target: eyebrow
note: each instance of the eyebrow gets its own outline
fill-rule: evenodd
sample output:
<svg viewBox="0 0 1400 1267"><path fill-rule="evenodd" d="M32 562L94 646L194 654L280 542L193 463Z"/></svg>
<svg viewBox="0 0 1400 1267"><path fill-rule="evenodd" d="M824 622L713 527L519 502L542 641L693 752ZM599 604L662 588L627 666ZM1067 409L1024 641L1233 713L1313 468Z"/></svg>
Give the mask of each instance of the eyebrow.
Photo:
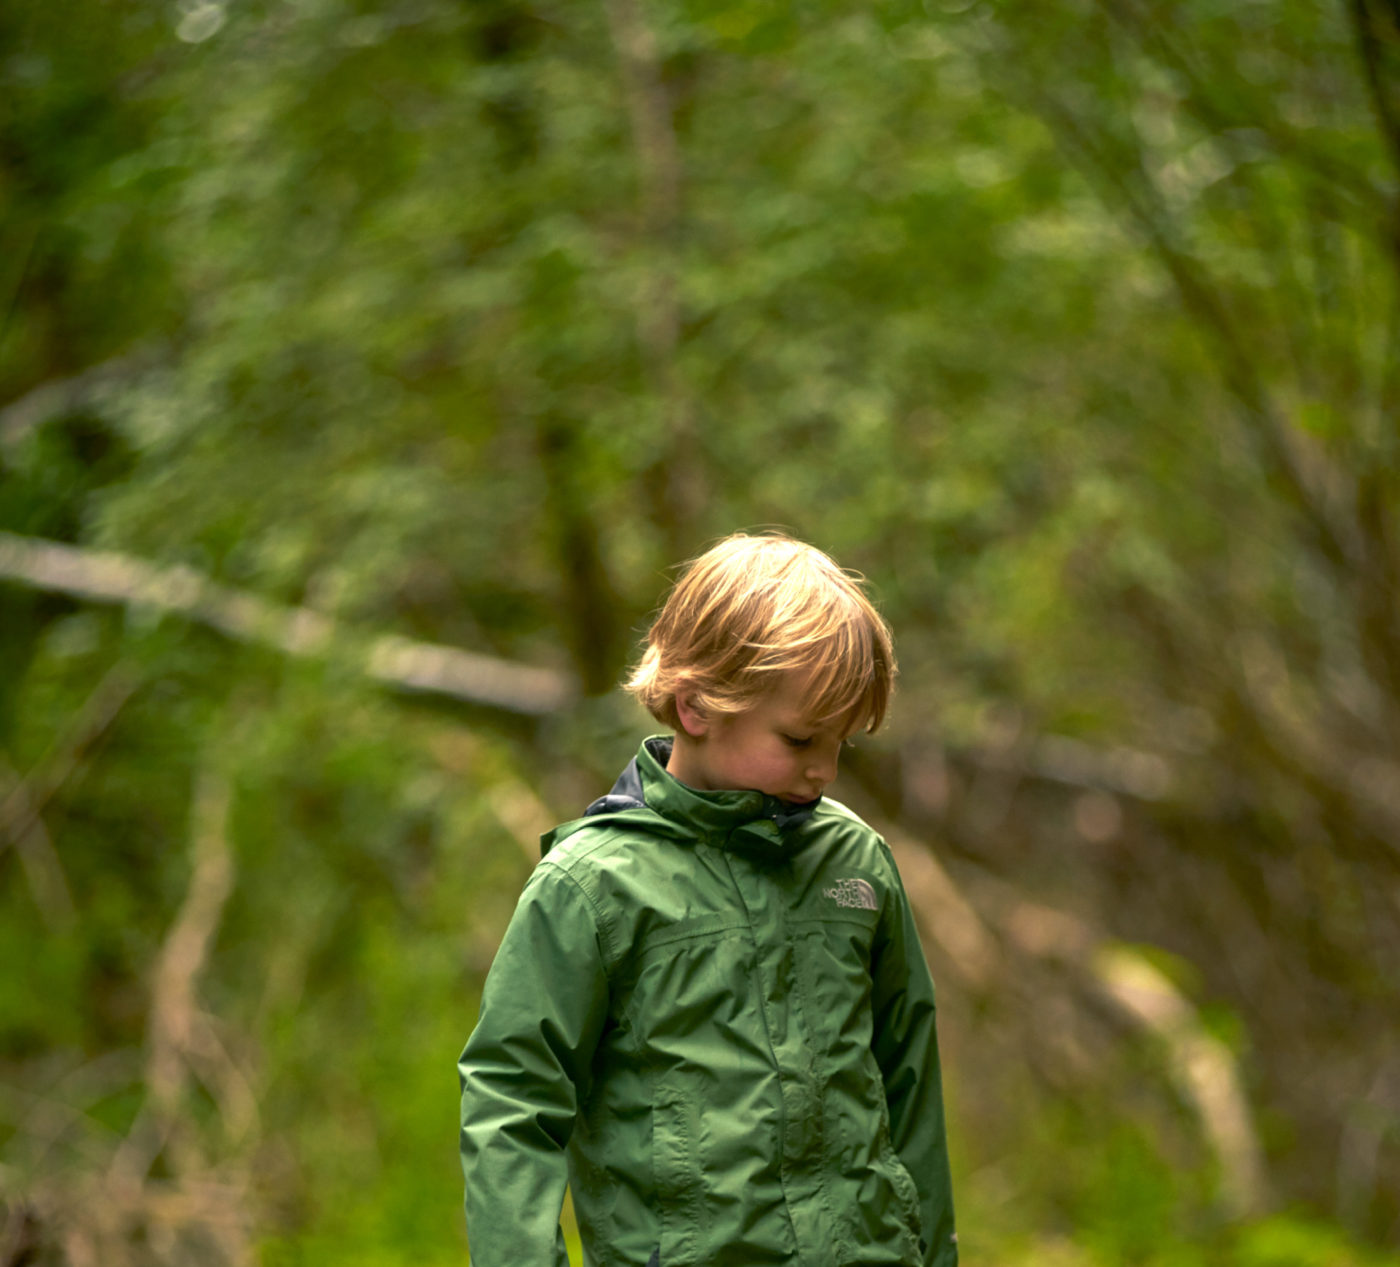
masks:
<svg viewBox="0 0 1400 1267"><path fill-rule="evenodd" d="M841 725L841 718L832 718L816 721L806 718L799 721L790 720L780 724L781 728L788 732L802 732L809 735L814 735L824 732L840 734L845 737L853 733L857 727L847 730Z"/></svg>

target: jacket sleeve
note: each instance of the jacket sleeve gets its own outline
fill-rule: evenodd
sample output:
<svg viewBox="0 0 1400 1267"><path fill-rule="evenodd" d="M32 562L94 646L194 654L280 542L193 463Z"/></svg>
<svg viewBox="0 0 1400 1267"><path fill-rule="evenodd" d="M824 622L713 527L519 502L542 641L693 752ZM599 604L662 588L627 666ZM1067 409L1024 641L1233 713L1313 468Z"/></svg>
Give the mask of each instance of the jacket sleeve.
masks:
<svg viewBox="0 0 1400 1267"><path fill-rule="evenodd" d="M923 1232L924 1267L956 1267L958 1259L936 1028L934 985L918 938L908 899L891 861L894 880L882 915L872 958L873 1051L883 1077L890 1120L891 1142L917 1187Z"/></svg>
<svg viewBox="0 0 1400 1267"><path fill-rule="evenodd" d="M464 1175L467 1230L474 1267L569 1267L559 1220L567 1179L565 1149L572 1132L580 1095L607 1012L608 986L598 930L591 904L572 878L546 861L538 866L521 896L486 980L477 1023L457 1064L461 1083L460 1149Z"/></svg>

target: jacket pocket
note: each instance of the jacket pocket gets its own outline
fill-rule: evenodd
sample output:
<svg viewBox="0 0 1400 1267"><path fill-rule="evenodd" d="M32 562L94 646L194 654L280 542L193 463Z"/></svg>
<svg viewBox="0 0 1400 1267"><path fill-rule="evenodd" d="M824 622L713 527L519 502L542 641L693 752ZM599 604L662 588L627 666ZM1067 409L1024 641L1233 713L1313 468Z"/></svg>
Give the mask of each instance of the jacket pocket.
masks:
<svg viewBox="0 0 1400 1267"><path fill-rule="evenodd" d="M667 1267L688 1267L699 1262L701 1227L702 1190L699 1151L699 1117L695 1104L675 1086L663 1084L659 1088L653 1110L653 1167L661 1226L659 1261Z"/></svg>
<svg viewBox="0 0 1400 1267"><path fill-rule="evenodd" d="M904 1217L904 1222L915 1243L922 1246L923 1240L922 1219L917 1188L908 1170L888 1139L887 1133L882 1131L880 1156Z"/></svg>

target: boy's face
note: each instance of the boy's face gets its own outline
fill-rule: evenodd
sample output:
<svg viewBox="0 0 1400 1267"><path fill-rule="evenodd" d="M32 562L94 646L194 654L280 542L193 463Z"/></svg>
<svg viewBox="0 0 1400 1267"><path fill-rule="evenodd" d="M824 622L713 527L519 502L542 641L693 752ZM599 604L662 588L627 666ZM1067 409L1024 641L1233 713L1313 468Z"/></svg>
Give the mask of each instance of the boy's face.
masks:
<svg viewBox="0 0 1400 1267"><path fill-rule="evenodd" d="M700 790L756 790L794 804L815 800L836 777L841 746L855 729L856 719L850 715L813 723L804 712L807 699L803 677L789 674L769 693L744 712L706 717L696 713L679 697L677 703L686 734L679 737L669 768L680 781Z"/></svg>

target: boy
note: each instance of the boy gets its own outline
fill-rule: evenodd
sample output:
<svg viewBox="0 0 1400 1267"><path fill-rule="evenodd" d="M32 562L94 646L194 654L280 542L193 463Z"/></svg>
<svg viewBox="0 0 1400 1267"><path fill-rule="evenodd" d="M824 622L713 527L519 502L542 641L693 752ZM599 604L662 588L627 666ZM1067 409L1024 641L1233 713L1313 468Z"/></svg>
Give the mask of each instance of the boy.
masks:
<svg viewBox="0 0 1400 1267"><path fill-rule="evenodd" d="M459 1061L467 1228L475 1267L566 1267L558 1218L567 1180L590 1267L954 1267L957 1260L936 1041L934 991L889 848L860 818L821 794L835 777L840 747L852 733L881 725L896 671L888 628L854 579L816 549L785 537L735 535L711 549L682 574L650 632L645 656L627 686L675 736L648 739L610 793L543 839L544 857L527 884L486 981L478 1023Z"/></svg>

